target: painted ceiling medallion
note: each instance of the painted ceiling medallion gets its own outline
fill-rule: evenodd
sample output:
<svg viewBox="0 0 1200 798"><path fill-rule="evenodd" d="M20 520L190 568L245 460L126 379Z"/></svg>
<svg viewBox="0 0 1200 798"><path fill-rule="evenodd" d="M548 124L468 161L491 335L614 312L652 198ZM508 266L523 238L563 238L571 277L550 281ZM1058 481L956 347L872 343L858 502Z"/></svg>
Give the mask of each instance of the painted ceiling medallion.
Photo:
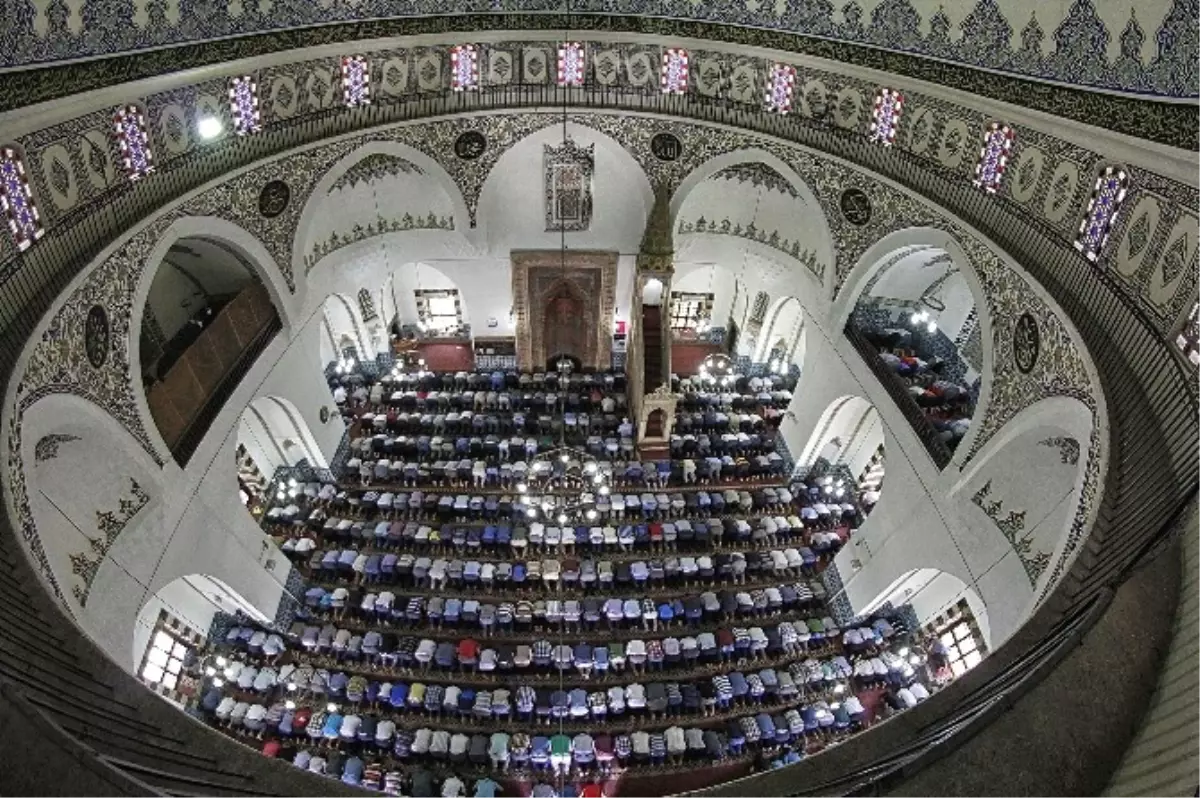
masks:
<svg viewBox="0 0 1200 798"><path fill-rule="evenodd" d="M454 142L453 148L456 156L463 160L474 160L480 157L487 148L488 142L484 134L478 131L466 131L459 135Z"/></svg>
<svg viewBox="0 0 1200 798"><path fill-rule="evenodd" d="M1018 319L1014 328L1012 344L1015 364L1020 372L1026 374L1030 373L1036 365L1040 350L1040 334L1037 322L1031 314L1025 312Z"/></svg>
<svg viewBox="0 0 1200 798"><path fill-rule="evenodd" d="M849 188L842 192L839 199L839 207L844 217L852 224L859 226L863 226L869 223L872 217L872 206L869 196L859 188Z"/></svg>
<svg viewBox="0 0 1200 798"><path fill-rule="evenodd" d="M281 180L271 180L263 186L259 196L259 210L264 218L274 218L282 214L289 204L291 192L287 183Z"/></svg>
<svg viewBox="0 0 1200 798"><path fill-rule="evenodd" d="M92 367L98 370L104 366L108 358L110 347L110 328L107 312L102 305L93 305L88 312L85 322L84 335L85 350L88 360Z"/></svg>
<svg viewBox="0 0 1200 798"><path fill-rule="evenodd" d="M659 160L669 162L677 160L683 154L683 146L681 141L675 134L667 132L661 132L654 135L650 143L650 149L653 155Z"/></svg>

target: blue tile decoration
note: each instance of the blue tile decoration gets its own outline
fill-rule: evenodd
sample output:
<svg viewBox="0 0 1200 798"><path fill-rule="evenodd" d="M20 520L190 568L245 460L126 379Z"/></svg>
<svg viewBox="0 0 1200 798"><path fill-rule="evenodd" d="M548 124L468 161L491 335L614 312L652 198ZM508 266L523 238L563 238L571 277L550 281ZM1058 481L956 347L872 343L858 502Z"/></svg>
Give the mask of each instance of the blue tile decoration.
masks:
<svg viewBox="0 0 1200 798"><path fill-rule="evenodd" d="M923 56L1032 78L1105 89L1177 97L1194 97L1197 93L1196 0L1174 0L1147 11L1143 2L1143 20L1132 8L1121 32L1110 31L1098 14L1093 0L1077 0L1051 35L1054 49L1047 55L1041 53L1046 34L1034 11L1028 18L1017 18L1010 2L979 0L955 27L941 7L928 18L928 26L910 0L884 0L866 16L856 2L845 3L836 13L831 0L777 3L687 2L683 0L651 0L635 4L613 0L577 0L570 11L580 17L635 12L637 16L741 26L762 32L793 31L837 42L869 45L896 53ZM0 39L0 67L22 66L137 51L299 27L384 18L401 19L444 14L445 6L430 0L416 0L401 7L379 0L328 7L318 3L221 3L214 0L184 0L163 4L140 0L117 3L107 0L87 0L62 6L25 0L11 4ZM531 14L562 11L562 4L554 0L461 0L453 9L459 14ZM1152 26L1157 51L1150 59L1142 56L1146 38L1143 22ZM1110 60L1106 48L1115 35L1121 44L1117 58Z"/></svg>
<svg viewBox="0 0 1200 798"><path fill-rule="evenodd" d="M223 612L218 612L214 614L207 632L207 639L210 644L218 644L224 641L226 635L231 628L240 624L239 615Z"/></svg>
<svg viewBox="0 0 1200 798"><path fill-rule="evenodd" d="M836 563L830 562L822 572L820 578L827 594L827 604L835 621L843 627L849 624L854 615L853 610L848 599L845 594L844 584Z"/></svg>
<svg viewBox="0 0 1200 798"><path fill-rule="evenodd" d="M293 567L289 572L272 626L280 632L286 632L295 619L302 606L302 597L307 585L299 568Z"/></svg>

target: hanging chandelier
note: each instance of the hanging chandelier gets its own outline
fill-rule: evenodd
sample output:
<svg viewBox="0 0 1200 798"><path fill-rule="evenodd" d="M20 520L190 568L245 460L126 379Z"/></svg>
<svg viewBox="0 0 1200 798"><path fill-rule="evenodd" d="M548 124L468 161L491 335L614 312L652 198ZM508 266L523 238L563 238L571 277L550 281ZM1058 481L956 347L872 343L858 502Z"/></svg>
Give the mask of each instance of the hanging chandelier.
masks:
<svg viewBox="0 0 1200 798"><path fill-rule="evenodd" d="M530 463L526 480L517 484L518 502L529 520L544 519L564 524L579 519L594 520L599 516L596 507L597 497L606 496L610 493L611 470L586 451L562 443L554 448L538 454Z"/></svg>
<svg viewBox="0 0 1200 798"><path fill-rule="evenodd" d="M732 359L726 354L718 352L709 354L700 365L699 372L702 379L710 384L733 385L737 375L734 369Z"/></svg>

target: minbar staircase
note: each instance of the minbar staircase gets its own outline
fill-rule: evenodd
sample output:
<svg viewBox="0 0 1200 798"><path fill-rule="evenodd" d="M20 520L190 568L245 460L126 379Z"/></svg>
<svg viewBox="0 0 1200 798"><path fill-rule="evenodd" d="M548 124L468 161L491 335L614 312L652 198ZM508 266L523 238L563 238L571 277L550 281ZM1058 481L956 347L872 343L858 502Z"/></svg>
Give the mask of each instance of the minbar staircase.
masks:
<svg viewBox="0 0 1200 798"><path fill-rule="evenodd" d="M644 373L644 380L643 389L644 393L651 393L663 384L663 347L661 317L661 309L657 306L643 306L642 313L642 338Z"/></svg>
<svg viewBox="0 0 1200 798"><path fill-rule="evenodd" d="M661 308L657 306L644 306L642 310L642 332L644 393L651 393L664 384L664 347ZM640 439L638 445L639 457L645 462L652 462L669 458L669 448L658 442L652 443ZM663 436L662 419L655 418L653 423L648 423L645 438Z"/></svg>

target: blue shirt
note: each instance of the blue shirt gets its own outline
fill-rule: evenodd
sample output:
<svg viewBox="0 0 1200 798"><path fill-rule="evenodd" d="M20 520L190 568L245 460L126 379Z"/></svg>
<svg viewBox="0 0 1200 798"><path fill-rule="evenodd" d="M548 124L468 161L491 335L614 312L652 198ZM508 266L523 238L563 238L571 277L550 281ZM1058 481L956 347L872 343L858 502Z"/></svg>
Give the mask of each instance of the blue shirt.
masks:
<svg viewBox="0 0 1200 798"><path fill-rule="evenodd" d="M498 785L497 782L485 777L477 781L475 785L475 798L495 798Z"/></svg>

